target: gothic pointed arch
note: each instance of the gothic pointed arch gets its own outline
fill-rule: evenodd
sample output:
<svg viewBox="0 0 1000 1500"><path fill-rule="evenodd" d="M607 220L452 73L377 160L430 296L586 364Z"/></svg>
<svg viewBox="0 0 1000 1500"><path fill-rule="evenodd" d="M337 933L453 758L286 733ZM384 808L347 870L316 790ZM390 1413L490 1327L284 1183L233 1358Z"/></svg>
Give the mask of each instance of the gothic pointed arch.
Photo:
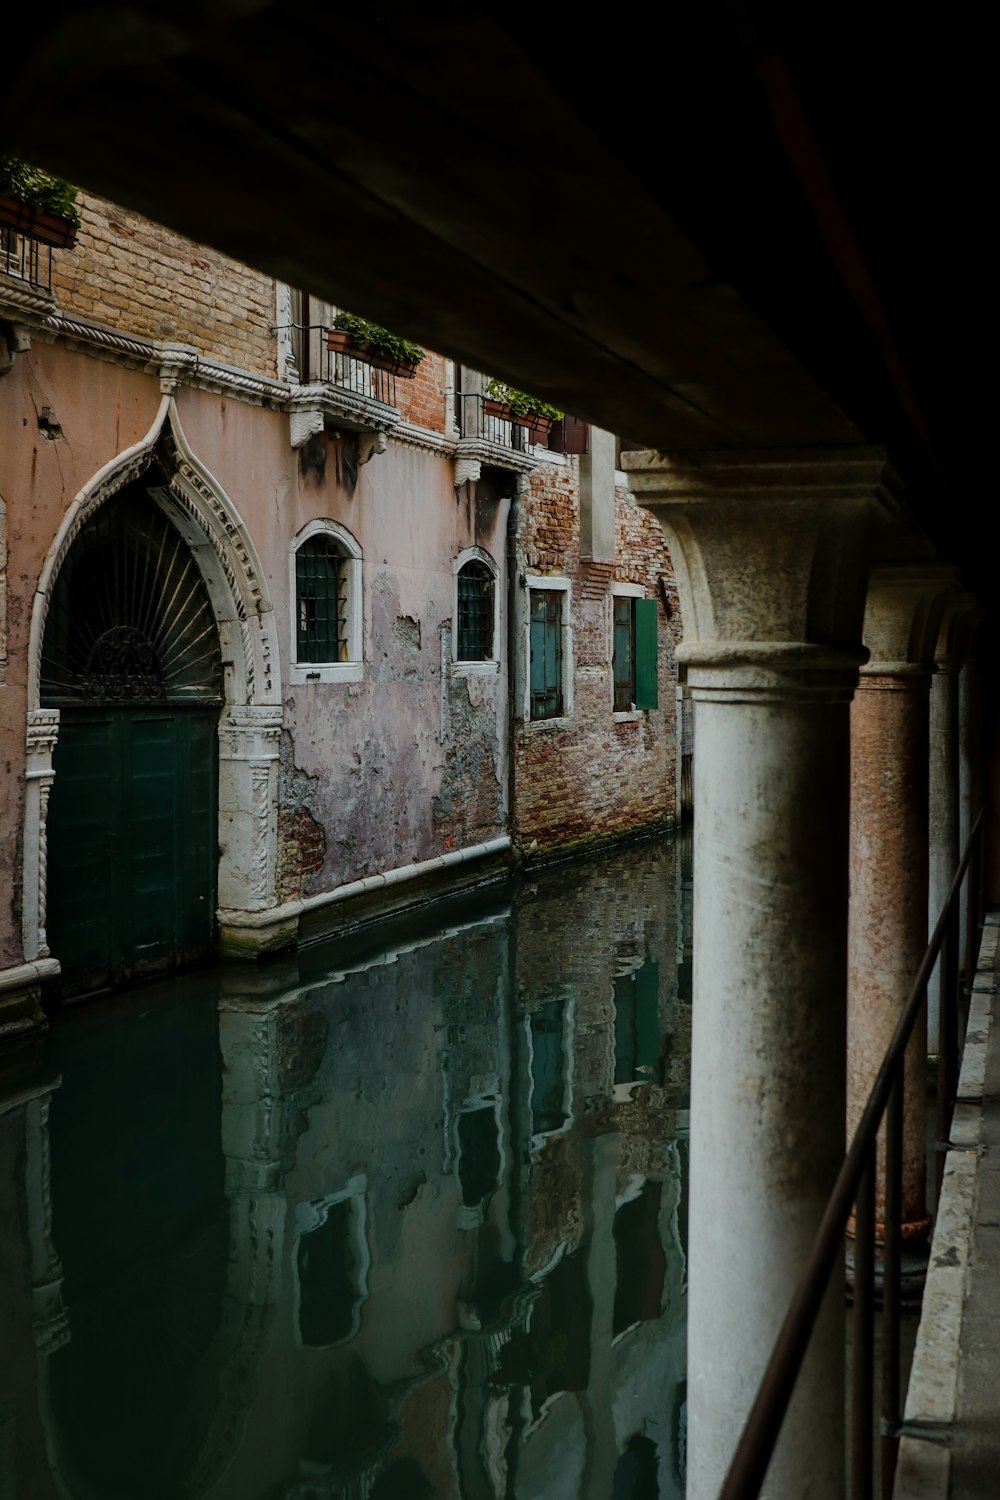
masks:
<svg viewBox="0 0 1000 1500"><path fill-rule="evenodd" d="M116 494L140 480L151 501L165 513L187 543L204 581L221 634L224 657L234 665L224 689L227 702L263 705L280 704L280 672L272 606L264 575L244 521L220 484L195 455L184 434L173 397L164 397L155 420L144 438L100 469L71 503L43 564L34 601L29 639L29 711L41 708L41 658L45 629L57 579L68 554L82 528Z"/></svg>
<svg viewBox="0 0 1000 1500"><path fill-rule="evenodd" d="M61 713L90 693L108 700L167 701L200 696L222 704L218 728L218 906L230 912L259 912L275 905L277 765L281 718L280 668L274 616L266 580L246 526L233 501L188 444L173 397L165 396L146 436L100 469L70 504L44 561L33 604L28 656L27 788L24 848L23 943L26 960L49 958L46 922L48 867L46 820ZM74 590L73 576L85 556L81 578L97 579L99 586L84 607L84 590ZM129 608L114 608L115 590L128 578Z"/></svg>

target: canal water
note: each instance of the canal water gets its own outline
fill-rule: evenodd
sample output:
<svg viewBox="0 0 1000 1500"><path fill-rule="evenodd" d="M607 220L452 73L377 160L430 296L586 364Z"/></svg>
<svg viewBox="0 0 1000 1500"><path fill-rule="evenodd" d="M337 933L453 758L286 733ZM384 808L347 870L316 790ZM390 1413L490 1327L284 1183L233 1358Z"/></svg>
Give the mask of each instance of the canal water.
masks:
<svg viewBox="0 0 1000 1500"><path fill-rule="evenodd" d="M680 843L668 840L557 868L359 940L318 945L266 967L225 966L164 981L61 1015L44 1043L3 1060L0 1078L0 1500L422 1500L681 1500L684 1476L686 1229L690 1023L689 881Z"/></svg>

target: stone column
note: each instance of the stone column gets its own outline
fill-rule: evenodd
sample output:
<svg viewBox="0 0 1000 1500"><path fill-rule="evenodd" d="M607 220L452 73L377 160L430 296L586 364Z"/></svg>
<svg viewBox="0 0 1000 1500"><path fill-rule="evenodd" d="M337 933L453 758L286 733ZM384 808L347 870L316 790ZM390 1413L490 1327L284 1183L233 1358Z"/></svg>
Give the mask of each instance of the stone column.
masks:
<svg viewBox="0 0 1000 1500"><path fill-rule="evenodd" d="M950 599L940 628L935 653L935 669L930 691L929 805L928 826L929 865L928 880L928 937L933 932L942 910L961 855L959 819L959 679L964 645L965 623L975 606L974 596L963 594ZM928 988L928 1051L931 1056L939 1056L940 996L940 969L937 965Z"/></svg>
<svg viewBox="0 0 1000 1500"><path fill-rule="evenodd" d="M694 1024L691 1097L688 1498L702 1500L717 1496L843 1156L849 747L849 705L860 662L868 519L874 502L888 503L890 478L882 451L861 448L717 454L626 453L632 491L661 518L678 575L685 639L680 651L695 704L694 841ZM809 1475L813 1500L841 1500L844 1468L843 1290L834 1277L765 1485L770 1500L802 1496Z"/></svg>
<svg viewBox="0 0 1000 1500"><path fill-rule="evenodd" d="M916 561L875 567L870 580L864 628L871 659L863 669L851 716L852 749L850 895L848 966L848 1135L853 1134L926 947L928 791L928 698L935 640L955 574L935 561ZM926 1233L926 1023L920 1021L906 1057L905 1136L902 1192L904 1233L917 1238ZM877 1215L882 1213L882 1180L879 1176Z"/></svg>
<svg viewBox="0 0 1000 1500"><path fill-rule="evenodd" d="M964 851L969 839L973 821L979 810L983 796L982 759L982 690L981 671L977 653L977 640L979 630L986 612L978 608L967 617L963 661L959 677L958 732L959 778L959 850ZM963 886L960 920L963 970L970 988L978 954L964 952L967 934L968 901L968 882Z"/></svg>

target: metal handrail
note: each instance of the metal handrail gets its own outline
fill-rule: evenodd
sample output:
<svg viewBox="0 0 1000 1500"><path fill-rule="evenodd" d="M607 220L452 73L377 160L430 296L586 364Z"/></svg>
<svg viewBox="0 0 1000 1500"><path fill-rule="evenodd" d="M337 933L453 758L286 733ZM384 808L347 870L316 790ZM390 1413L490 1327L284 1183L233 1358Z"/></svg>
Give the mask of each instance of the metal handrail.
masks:
<svg viewBox="0 0 1000 1500"><path fill-rule="evenodd" d="M946 1140L957 1073L957 982L949 982L949 974L957 975L957 922L959 893L975 852L980 855L985 808L979 812L944 905L842 1165L723 1484L718 1500L756 1500L772 1456L818 1314L838 1260L853 1204L859 1204L856 1216L854 1395L852 1406L852 1494L859 1499L872 1494L873 1340L876 1141L881 1122L886 1117L885 1233L883 1263L883 1354L882 1494L891 1495L901 1419L899 1389L899 1294L901 1250L901 1179L905 1051L926 996L927 985L939 955L946 946L952 951L942 959L940 1020L942 1041L938 1081L938 1145ZM969 931L979 906L979 889L969 889ZM970 977L975 958L970 941L966 947ZM939 1150L938 1185L944 1154Z"/></svg>

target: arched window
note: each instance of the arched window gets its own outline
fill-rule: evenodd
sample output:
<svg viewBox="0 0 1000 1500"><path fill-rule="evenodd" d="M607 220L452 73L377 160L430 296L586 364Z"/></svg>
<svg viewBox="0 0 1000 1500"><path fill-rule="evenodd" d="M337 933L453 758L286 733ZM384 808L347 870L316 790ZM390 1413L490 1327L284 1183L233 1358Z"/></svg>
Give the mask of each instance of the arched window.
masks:
<svg viewBox="0 0 1000 1500"><path fill-rule="evenodd" d="M297 537L292 551L291 588L293 601L291 678L293 682L328 681L343 678L356 681L361 675L361 549L345 529L330 521L313 521Z"/></svg>
<svg viewBox="0 0 1000 1500"><path fill-rule="evenodd" d="M489 555L479 549L467 549L456 558L455 569L456 585L455 604L454 661L458 666L484 662L494 668L499 658L499 596L496 567Z"/></svg>

